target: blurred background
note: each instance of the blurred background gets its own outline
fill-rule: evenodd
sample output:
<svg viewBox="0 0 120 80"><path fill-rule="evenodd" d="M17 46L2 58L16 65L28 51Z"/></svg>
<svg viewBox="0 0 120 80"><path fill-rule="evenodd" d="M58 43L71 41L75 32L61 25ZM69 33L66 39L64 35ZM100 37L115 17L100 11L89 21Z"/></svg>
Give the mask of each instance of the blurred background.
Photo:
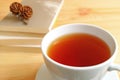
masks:
<svg viewBox="0 0 120 80"><path fill-rule="evenodd" d="M34 33L29 32L5 31L6 27L0 26L0 80L35 80L35 77L38 70L44 62L41 54L40 45L41 38L44 37L44 34ZM53 28L55 28L61 25L69 23L85 23L94 24L99 26L107 30L113 34L114 35L118 42L118 46L120 46L120 0L64 0L64 3L59 14L58 15L54 24ZM16 2L21 2L21 0L0 0L0 22L7 15L10 13L9 8L9 7L12 2L18 1ZM120 53L118 50L118 54L115 59L114 63L120 64ZM15 45L28 45L26 46L10 46L14 44ZM30 45L37 45L37 47L33 46ZM120 74L118 71L118 75L120 76ZM11 36L15 36L13 37L11 39ZM7 38L5 37L6 35L7 37ZM30 38L25 38L28 37Z"/></svg>

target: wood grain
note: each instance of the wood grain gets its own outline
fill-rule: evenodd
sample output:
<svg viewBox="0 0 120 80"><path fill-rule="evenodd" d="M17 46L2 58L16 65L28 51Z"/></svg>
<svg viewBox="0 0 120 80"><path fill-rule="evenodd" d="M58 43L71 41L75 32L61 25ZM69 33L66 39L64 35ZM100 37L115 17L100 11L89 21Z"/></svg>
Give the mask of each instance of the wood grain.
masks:
<svg viewBox="0 0 120 80"><path fill-rule="evenodd" d="M112 33L116 38L118 42L119 47L120 45L120 21L120 0L64 0L64 4L60 12L54 25L54 29L55 28L61 25L69 23L85 23L94 24L100 26L105 29ZM23 47L14 47L4 45L0 45L0 80L34 80L36 75L37 71L43 63L43 59L41 54L41 50L39 48ZM0 21L8 12L8 8L9 4L15 1L22 1L20 0L0 0ZM19 33L5 32L4 34L9 36L16 35L20 36L24 35L23 33ZM25 36L40 38L39 34L26 33ZM115 63L116 63L120 64L120 53L119 51L117 57L116 55ZM38 39L35 43L33 40L33 44L39 44ZM29 42L31 41L32 43L32 40L28 40ZM3 41L4 43L6 42L4 41ZM1 34L3 34L2 32ZM119 74L120 76L120 73Z"/></svg>
<svg viewBox="0 0 120 80"><path fill-rule="evenodd" d="M40 67L43 63L43 61L42 56L40 52L41 52L39 48L35 48L25 47L27 48L21 47L14 47L0 46L0 80L34 80L37 72Z"/></svg>

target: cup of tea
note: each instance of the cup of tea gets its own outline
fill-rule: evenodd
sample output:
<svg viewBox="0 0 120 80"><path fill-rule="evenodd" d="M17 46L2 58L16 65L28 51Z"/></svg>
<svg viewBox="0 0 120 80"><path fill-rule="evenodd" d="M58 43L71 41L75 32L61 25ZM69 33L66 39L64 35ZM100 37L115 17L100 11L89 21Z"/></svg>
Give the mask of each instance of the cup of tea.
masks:
<svg viewBox="0 0 120 80"><path fill-rule="evenodd" d="M117 42L113 35L107 31L95 25L87 24L83 24L75 23L73 24L68 24L60 26L48 32L44 37L41 44L41 47L44 60L47 67L47 68L52 76L56 80L101 80L106 73L107 71L114 70L120 70L120 66L118 65L113 64L113 62L117 53L118 47Z"/></svg>

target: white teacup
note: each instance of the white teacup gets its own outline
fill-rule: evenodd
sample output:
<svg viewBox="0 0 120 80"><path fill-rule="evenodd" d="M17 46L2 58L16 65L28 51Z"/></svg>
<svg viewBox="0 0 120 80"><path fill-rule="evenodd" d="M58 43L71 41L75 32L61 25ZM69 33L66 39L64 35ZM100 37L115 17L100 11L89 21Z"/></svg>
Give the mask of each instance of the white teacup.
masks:
<svg viewBox="0 0 120 80"><path fill-rule="evenodd" d="M119 65L115 65L113 64L113 60L114 60L117 53L118 47L116 40L113 35L106 31L102 29L97 26L88 24L66 24L68 25L64 25L54 29L48 32L43 39L41 45L42 52L44 59L45 63L47 67L50 72L50 73L54 78L58 78L54 80L101 80L103 76L104 76L107 71L112 70L120 70L120 66ZM70 33L85 33L97 36L98 37L105 41L108 45L110 49L111 53L111 57L107 60L99 64L93 66L81 67L77 67L64 65L57 62L53 60L47 55L47 51L49 46L55 39L60 37L61 36L68 34L72 34Z"/></svg>

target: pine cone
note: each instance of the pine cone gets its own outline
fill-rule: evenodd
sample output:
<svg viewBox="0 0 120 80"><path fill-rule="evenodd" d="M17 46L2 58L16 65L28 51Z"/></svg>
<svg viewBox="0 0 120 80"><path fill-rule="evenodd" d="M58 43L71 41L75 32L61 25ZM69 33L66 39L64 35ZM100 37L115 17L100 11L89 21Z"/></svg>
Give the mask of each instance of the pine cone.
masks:
<svg viewBox="0 0 120 80"><path fill-rule="evenodd" d="M26 20L27 20L32 16L33 12L32 8L28 6L23 6L23 9L20 15L20 17Z"/></svg>
<svg viewBox="0 0 120 80"><path fill-rule="evenodd" d="M18 3L19 2L15 2L10 5L10 10L14 15L18 15L21 14L23 7L22 9L22 4Z"/></svg>

